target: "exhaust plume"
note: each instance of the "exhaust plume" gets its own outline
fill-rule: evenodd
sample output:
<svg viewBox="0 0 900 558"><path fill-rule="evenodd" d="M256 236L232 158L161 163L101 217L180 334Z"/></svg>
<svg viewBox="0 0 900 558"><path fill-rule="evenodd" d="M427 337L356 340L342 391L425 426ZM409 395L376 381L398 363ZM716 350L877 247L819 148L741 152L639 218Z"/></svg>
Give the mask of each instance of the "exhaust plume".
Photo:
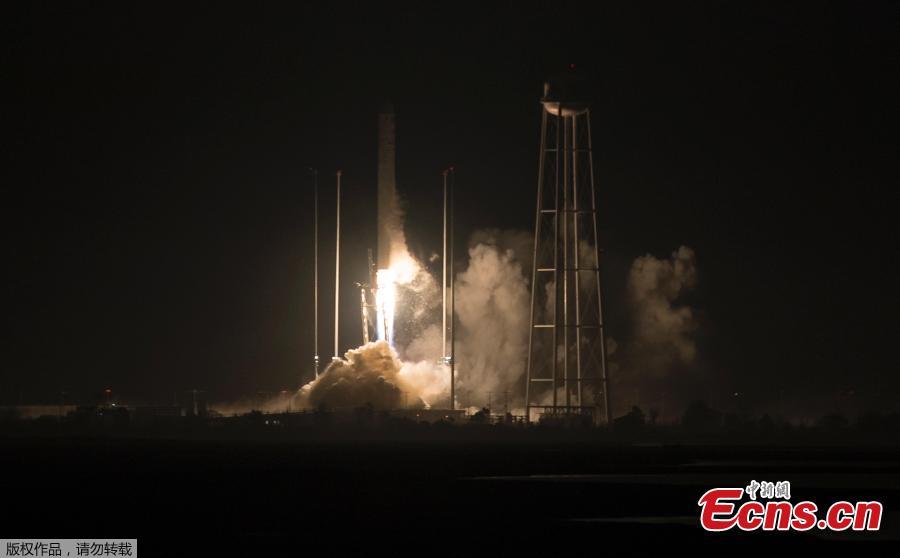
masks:
<svg viewBox="0 0 900 558"><path fill-rule="evenodd" d="M688 305L675 305L680 296L696 284L695 253L690 247L682 246L667 260L661 260L649 255L637 258L632 265L628 279L628 294L634 317L634 337L632 341L635 349L646 356L647 373L662 373L669 363L692 363L696 355L696 345L692 335L697 326L694 313Z"/></svg>
<svg viewBox="0 0 900 558"><path fill-rule="evenodd" d="M689 399L696 397L697 387L703 381L698 377L696 335L698 327L697 314L691 306L683 302L683 296L696 286L697 276L695 251L682 245L667 258L661 259L649 254L639 257L632 263L627 280L627 299L631 326L627 338L621 344L610 337L607 343L616 414L622 414L633 405L639 405L666 420L675 418Z"/></svg>
<svg viewBox="0 0 900 558"><path fill-rule="evenodd" d="M412 408L426 408L430 406L429 400L447 390L449 379L424 363L402 363L393 347L384 341L376 341L348 351L344 358L333 361L317 379L302 387L296 397L296 405L301 408L317 408L322 406L333 409L354 408L370 405L377 410L405 407Z"/></svg>
<svg viewBox="0 0 900 558"><path fill-rule="evenodd" d="M502 391L510 390L510 402L521 402L523 387L523 376L526 362L529 318L529 291L520 263L513 248L503 247L500 242L515 242L517 236L490 236L483 233L472 238L478 242L469 249L469 262L467 268L457 276L456 290L458 379L461 395L476 404L480 404L492 391L496 401Z"/></svg>

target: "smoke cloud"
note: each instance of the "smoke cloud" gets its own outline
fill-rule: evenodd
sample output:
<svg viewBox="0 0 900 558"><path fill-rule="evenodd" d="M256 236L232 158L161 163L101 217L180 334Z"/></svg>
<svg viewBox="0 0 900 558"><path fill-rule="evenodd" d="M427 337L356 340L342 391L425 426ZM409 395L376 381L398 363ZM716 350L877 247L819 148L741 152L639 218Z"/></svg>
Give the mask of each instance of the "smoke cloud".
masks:
<svg viewBox="0 0 900 558"><path fill-rule="evenodd" d="M417 408L430 407L429 400L446 392L450 380L428 363L405 363L400 360L397 353L385 341L376 341L348 351L343 359L333 361L317 379L302 387L295 399L296 406L303 408L318 408L323 406L331 409L354 408L370 405L377 410L390 409L402 407Z"/></svg>
<svg viewBox="0 0 900 558"><path fill-rule="evenodd" d="M695 252L690 248L682 245L668 260L661 260L649 255L637 258L632 265L628 279L628 289L629 301L632 307L635 327L633 343L635 348L653 360L657 365L648 366L648 372L660 372L668 362L690 364L696 356L696 346L692 335L697 326L694 313L688 305L675 305L681 294L695 286L696 280Z"/></svg>
<svg viewBox="0 0 900 558"><path fill-rule="evenodd" d="M530 291L522 260L530 264L531 238L524 232L485 230L474 233L468 251L468 262L456 278L456 343L457 405L475 407L486 405L490 391L496 403L508 392L511 408L523 404L525 366L527 357ZM683 408L696 375L697 348L695 339L698 323L695 310L683 302L684 295L696 285L697 277L695 252L684 245L664 259L647 254L634 260L627 278L627 307L630 326L619 339L607 338L614 415L621 415L635 403L667 420L675 417ZM330 408L358 407L369 404L377 409L441 406L449 405L449 368L442 363L441 302L439 282L418 262L409 256L410 277L399 293L397 350L380 341L347 352L344 359L333 362L317 380L303 387L294 401L298 407L313 408L324 405ZM592 246L584 246L583 261L592 261Z"/></svg>
<svg viewBox="0 0 900 558"><path fill-rule="evenodd" d="M529 290L517 252L530 250L530 238L527 233L506 231L479 231L473 237L468 253L468 264L456 277L456 337L457 403L466 406L479 406L485 404L490 391L498 401L507 390L511 405L522 400L523 380L527 346ZM385 342L376 342L348 351L343 359L333 361L318 379L302 387L292 403L299 408L348 408L369 405L376 409L449 405L449 368L442 362L441 289L434 277L407 253L400 256L408 267L407 281L398 287L397 351Z"/></svg>
<svg viewBox="0 0 900 558"><path fill-rule="evenodd" d="M652 409L664 419L671 419L681 410L689 395L691 384L697 380L697 349L695 337L698 327L696 312L689 305L682 302L685 294L695 287L697 279L695 251L682 245L667 258L660 259L650 254L636 258L630 268L627 283L628 308L631 325L629 334L621 344L610 338L607 342L612 382L615 389L616 411L623 412L633 404Z"/></svg>
<svg viewBox="0 0 900 558"><path fill-rule="evenodd" d="M469 249L469 261L467 269L458 275L456 286L456 309L458 320L457 358L460 390L472 403L479 404L491 391L497 399L502 391L510 390L510 401L515 402L522 399L524 370L526 361L529 320L529 291L522 267L513 248L501 245L515 245L520 235L483 233L476 236L477 243Z"/></svg>
<svg viewBox="0 0 900 558"><path fill-rule="evenodd" d="M469 259L463 271L457 273L455 286L457 403L466 406L480 406L485 405L490 391L497 401L508 390L510 404L518 403L522 398L527 343L529 290L518 254L530 254L532 241L528 233L517 231L481 230L473 234L468 251ZM406 323L402 327L412 338L400 352L411 371L410 379L439 374L446 378L444 394L436 394L433 389L439 383L432 381L422 382L430 391L425 395L449 405L449 368L436 363L442 358L441 307L441 288L430 274L420 268L415 279L405 286L404 300Z"/></svg>

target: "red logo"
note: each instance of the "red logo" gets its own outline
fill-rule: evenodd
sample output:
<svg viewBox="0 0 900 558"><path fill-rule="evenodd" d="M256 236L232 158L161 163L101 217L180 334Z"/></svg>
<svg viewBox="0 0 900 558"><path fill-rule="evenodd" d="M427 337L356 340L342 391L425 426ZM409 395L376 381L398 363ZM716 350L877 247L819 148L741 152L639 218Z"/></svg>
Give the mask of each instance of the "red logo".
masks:
<svg viewBox="0 0 900 558"><path fill-rule="evenodd" d="M846 501L836 502L829 506L822 516L816 515L820 508L812 501L802 501L795 504L790 501L790 482L769 483L753 481L745 488L715 488L708 491L699 499L701 526L708 531L726 531L736 527L744 531L762 530L767 531L807 531L814 528L841 531L851 529L857 531L877 531L880 527L883 508L881 503L876 501L851 503ZM757 501L757 491L761 498L769 501ZM740 503L746 493L750 498Z"/></svg>

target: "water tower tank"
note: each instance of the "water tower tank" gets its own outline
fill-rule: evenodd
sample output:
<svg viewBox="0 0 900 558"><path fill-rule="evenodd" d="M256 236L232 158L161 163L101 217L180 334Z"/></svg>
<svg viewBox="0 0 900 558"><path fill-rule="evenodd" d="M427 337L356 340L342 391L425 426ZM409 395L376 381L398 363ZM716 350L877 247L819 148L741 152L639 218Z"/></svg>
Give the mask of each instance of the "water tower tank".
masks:
<svg viewBox="0 0 900 558"><path fill-rule="evenodd" d="M575 69L573 64L565 72L554 75L544 83L544 94L541 100L545 110L558 117L562 111L562 116L568 117L584 113L588 107L585 75Z"/></svg>

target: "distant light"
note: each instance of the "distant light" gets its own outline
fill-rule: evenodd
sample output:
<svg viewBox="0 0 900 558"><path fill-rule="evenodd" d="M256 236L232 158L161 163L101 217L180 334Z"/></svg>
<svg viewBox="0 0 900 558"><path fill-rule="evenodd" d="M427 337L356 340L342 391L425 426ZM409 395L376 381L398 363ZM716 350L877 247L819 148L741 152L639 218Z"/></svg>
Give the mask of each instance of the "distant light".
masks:
<svg viewBox="0 0 900 558"><path fill-rule="evenodd" d="M576 65L574 63L570 63L569 66L570 69L575 69Z"/></svg>

